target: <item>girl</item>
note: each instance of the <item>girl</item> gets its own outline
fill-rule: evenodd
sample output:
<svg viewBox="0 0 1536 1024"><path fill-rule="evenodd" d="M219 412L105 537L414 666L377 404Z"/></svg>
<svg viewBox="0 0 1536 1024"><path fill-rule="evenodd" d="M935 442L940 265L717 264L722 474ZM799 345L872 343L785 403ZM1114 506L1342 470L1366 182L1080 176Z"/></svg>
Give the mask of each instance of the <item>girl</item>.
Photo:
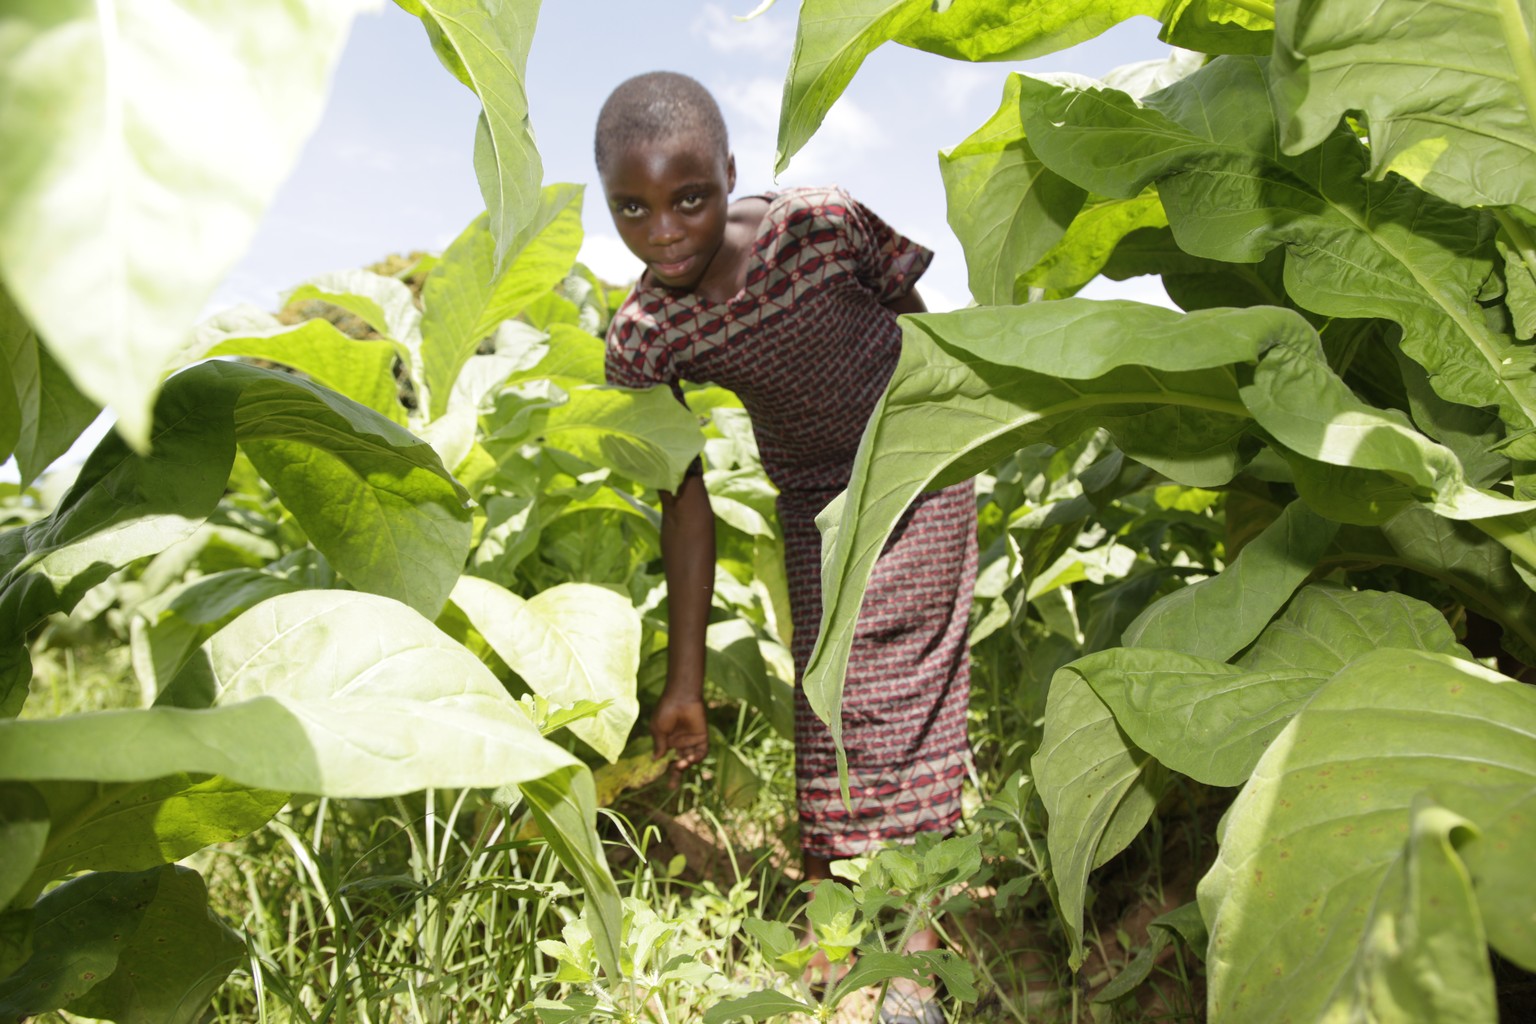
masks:
<svg viewBox="0 0 1536 1024"><path fill-rule="evenodd" d="M776 510L785 542L797 673L804 671L820 622L820 539L814 516L847 485L861 435L899 357L901 334L895 315L925 309L913 286L933 257L836 188L794 189L730 201L736 173L720 111L708 91L689 77L658 71L622 82L602 107L596 131L596 164L615 227L646 268L609 326L606 362L609 383L630 387L708 380L735 391L751 417L766 472L780 492ZM842 709L853 808L842 805L831 736L796 689L796 776L806 880L828 878L830 862L923 832L946 833L960 816L960 788L969 766L966 721L969 687L967 628L976 564L975 506L968 483L920 496L899 524L875 568L855 632ZM675 750L674 773L701 760L708 746L702 687L714 565L714 520L697 461L675 494L662 493L662 550L670 600L667 686L649 721L658 757ZM936 1003L882 1015L891 1021L943 1020ZM930 931L909 948L935 948Z"/></svg>

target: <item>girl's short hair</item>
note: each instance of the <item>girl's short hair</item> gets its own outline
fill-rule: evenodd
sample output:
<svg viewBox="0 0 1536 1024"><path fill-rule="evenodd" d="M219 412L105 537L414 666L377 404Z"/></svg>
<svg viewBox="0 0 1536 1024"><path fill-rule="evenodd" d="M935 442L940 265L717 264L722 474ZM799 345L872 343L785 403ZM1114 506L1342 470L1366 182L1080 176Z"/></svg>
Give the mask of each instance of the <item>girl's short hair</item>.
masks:
<svg viewBox="0 0 1536 1024"><path fill-rule="evenodd" d="M636 143L688 134L696 135L705 145L717 147L722 157L729 153L726 127L717 103L707 89L693 78L676 72L655 71L627 79L614 89L599 112L595 134L594 155L599 172L605 170L611 157Z"/></svg>

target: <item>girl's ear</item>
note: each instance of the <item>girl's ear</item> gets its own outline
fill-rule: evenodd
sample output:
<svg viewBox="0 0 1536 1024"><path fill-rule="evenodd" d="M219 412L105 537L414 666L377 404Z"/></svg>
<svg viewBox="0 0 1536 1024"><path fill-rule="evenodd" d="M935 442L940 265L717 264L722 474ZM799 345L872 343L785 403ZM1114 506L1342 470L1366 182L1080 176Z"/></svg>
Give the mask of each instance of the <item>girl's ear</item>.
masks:
<svg viewBox="0 0 1536 1024"><path fill-rule="evenodd" d="M734 158L734 154L728 154L728 163L727 167L728 173L728 193L734 191L736 180L736 168Z"/></svg>

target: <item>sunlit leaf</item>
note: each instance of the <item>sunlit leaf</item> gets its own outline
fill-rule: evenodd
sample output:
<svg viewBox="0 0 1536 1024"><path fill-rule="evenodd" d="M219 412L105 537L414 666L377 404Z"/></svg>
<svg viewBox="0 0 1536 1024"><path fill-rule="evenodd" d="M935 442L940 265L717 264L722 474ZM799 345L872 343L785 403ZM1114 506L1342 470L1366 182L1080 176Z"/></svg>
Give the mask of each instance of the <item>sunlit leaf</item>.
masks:
<svg viewBox="0 0 1536 1024"><path fill-rule="evenodd" d="M801 9L794 53L786 79L780 117L775 172L782 173L792 157L812 136L867 56L890 39L906 45L963 60L1022 60L1060 50L1097 35L1116 24L1138 14L1157 16L1163 5L1162 0L1006 0L954 0L938 12L930 0L806 0Z"/></svg>
<svg viewBox="0 0 1536 1024"><path fill-rule="evenodd" d="M1473 406L1497 405L1512 436L1507 453L1522 458L1536 452L1536 434L1521 434L1536 423L1536 378L1513 338L1488 325L1476 300L1494 265L1494 218L1485 212L1457 208L1396 177L1377 183L1363 181L1367 150L1349 128L1337 128L1315 148L1294 156L1281 152L1262 59L1225 56L1139 104L1124 93L1082 82L1054 83L1025 78L1021 87L1026 129L1035 152L1051 169L1099 195L1131 197L1155 181L1178 245L1193 255L1230 262L1256 262L1276 246L1286 246L1285 287L1294 302L1326 316L1387 318L1403 326L1403 350L1428 370L1435 390L1449 400Z"/></svg>
<svg viewBox="0 0 1536 1024"><path fill-rule="evenodd" d="M635 692L640 653L641 629L640 615L627 598L602 587L578 583L561 584L524 599L487 580L464 575L454 587L451 598L501 658L537 694L556 704L570 705L582 700L608 703L595 717L570 723L570 729L612 763L623 751L639 711Z"/></svg>
<svg viewBox="0 0 1536 1024"><path fill-rule="evenodd" d="M1533 49L1536 17L1529 4L1491 0L1450 3L1392 0L1363 7L1303 0L1278 5L1273 87L1285 151L1296 155L1320 145L1347 111L1364 112L1371 139L1371 176L1379 181L1393 172L1460 206L1519 206L1536 211L1536 53Z"/></svg>
<svg viewBox="0 0 1536 1024"><path fill-rule="evenodd" d="M479 98L484 108L476 128L474 162L494 243L491 263L499 272L516 246L515 239L535 217L543 171L532 130L525 84L527 59L539 9L539 0L410 0L399 5L422 19L433 48L446 68Z"/></svg>
<svg viewBox="0 0 1536 1024"><path fill-rule="evenodd" d="M674 490L704 444L695 418L672 395L664 385L641 391L618 388L579 388L570 392L568 401L549 410L541 435L543 443L567 451L596 465L612 468L623 476L652 488Z"/></svg>
<svg viewBox="0 0 1536 1024"><path fill-rule="evenodd" d="M135 782L185 772L216 774L263 789L340 796L390 795L436 786L497 786L537 778L573 763L572 756L543 738L497 679L475 657L405 605L386 598L345 591L304 591L263 601L216 634L152 708L0 723L0 778ZM241 741L256 734L264 738L260 744Z"/></svg>
<svg viewBox="0 0 1536 1024"><path fill-rule="evenodd" d="M284 325L272 316L251 307L237 307L200 324L197 344L189 356L198 359L222 356L240 356L283 364L398 423L405 424L405 411L399 401L399 389L392 370L398 354L395 345L385 340L360 341L345 335L327 320L310 319L295 325Z"/></svg>
<svg viewBox="0 0 1536 1024"><path fill-rule="evenodd" d="M1125 452L1188 484L1209 485L1229 479L1236 467L1236 445L1246 426L1246 411L1238 400L1233 364L1255 360L1265 338L1311 334L1299 315L1275 308L1211 311L1183 316L1158 307L1071 299L1011 308L984 308L904 318L903 356L864 436L845 500L837 514L842 527L824 539L824 600L820 639L806 670L804 685L812 707L840 734L839 706L852 629L874 561L900 514L921 490L981 472L1003 455L1034 442L1069 443L1090 430L1106 428Z"/></svg>
<svg viewBox="0 0 1536 1024"><path fill-rule="evenodd" d="M434 418L446 412L451 390L461 370L482 343L505 320L518 314L528 303L546 293L568 273L581 244L580 186L556 185L547 187L509 236L503 262L499 264L488 213L476 218L451 245L423 287L422 358L429 411Z"/></svg>
<svg viewBox="0 0 1536 1024"><path fill-rule="evenodd" d="M353 14L365 0L299 0L283 4L98 4L88 0L23 0L0 11L0 94L7 98L0 124L0 278L82 393L116 413L119 428L138 450L149 445L153 402L163 373L210 295L250 242L265 207L319 116L329 76ZM175 97L175 116L168 116L166 97Z"/></svg>
<svg viewBox="0 0 1536 1024"><path fill-rule="evenodd" d="M1086 196L1083 190L1046 168L1034 154L1025 138L1019 103L1019 76L1008 76L1001 105L990 120L960 144L940 152L940 166L947 198L948 220L965 253L971 294L979 305L997 305L1015 302L1015 281L1020 274L1037 264L1067 230Z"/></svg>

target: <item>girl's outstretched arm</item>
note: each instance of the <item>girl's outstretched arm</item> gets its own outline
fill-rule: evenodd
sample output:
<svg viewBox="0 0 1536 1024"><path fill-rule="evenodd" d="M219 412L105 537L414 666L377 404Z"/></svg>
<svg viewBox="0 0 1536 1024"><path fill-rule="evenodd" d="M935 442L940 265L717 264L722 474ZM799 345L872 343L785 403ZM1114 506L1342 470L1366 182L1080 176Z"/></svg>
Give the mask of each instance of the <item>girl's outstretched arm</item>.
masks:
<svg viewBox="0 0 1536 1024"><path fill-rule="evenodd" d="M651 715L650 724L656 758L673 751L677 753L671 769L673 786L682 770L700 762L708 749L708 732L702 693L705 670L705 636L712 600L716 551L713 513L702 475L692 467L675 494L661 491L662 510L661 541L663 564L668 590L668 671L664 694Z"/></svg>

